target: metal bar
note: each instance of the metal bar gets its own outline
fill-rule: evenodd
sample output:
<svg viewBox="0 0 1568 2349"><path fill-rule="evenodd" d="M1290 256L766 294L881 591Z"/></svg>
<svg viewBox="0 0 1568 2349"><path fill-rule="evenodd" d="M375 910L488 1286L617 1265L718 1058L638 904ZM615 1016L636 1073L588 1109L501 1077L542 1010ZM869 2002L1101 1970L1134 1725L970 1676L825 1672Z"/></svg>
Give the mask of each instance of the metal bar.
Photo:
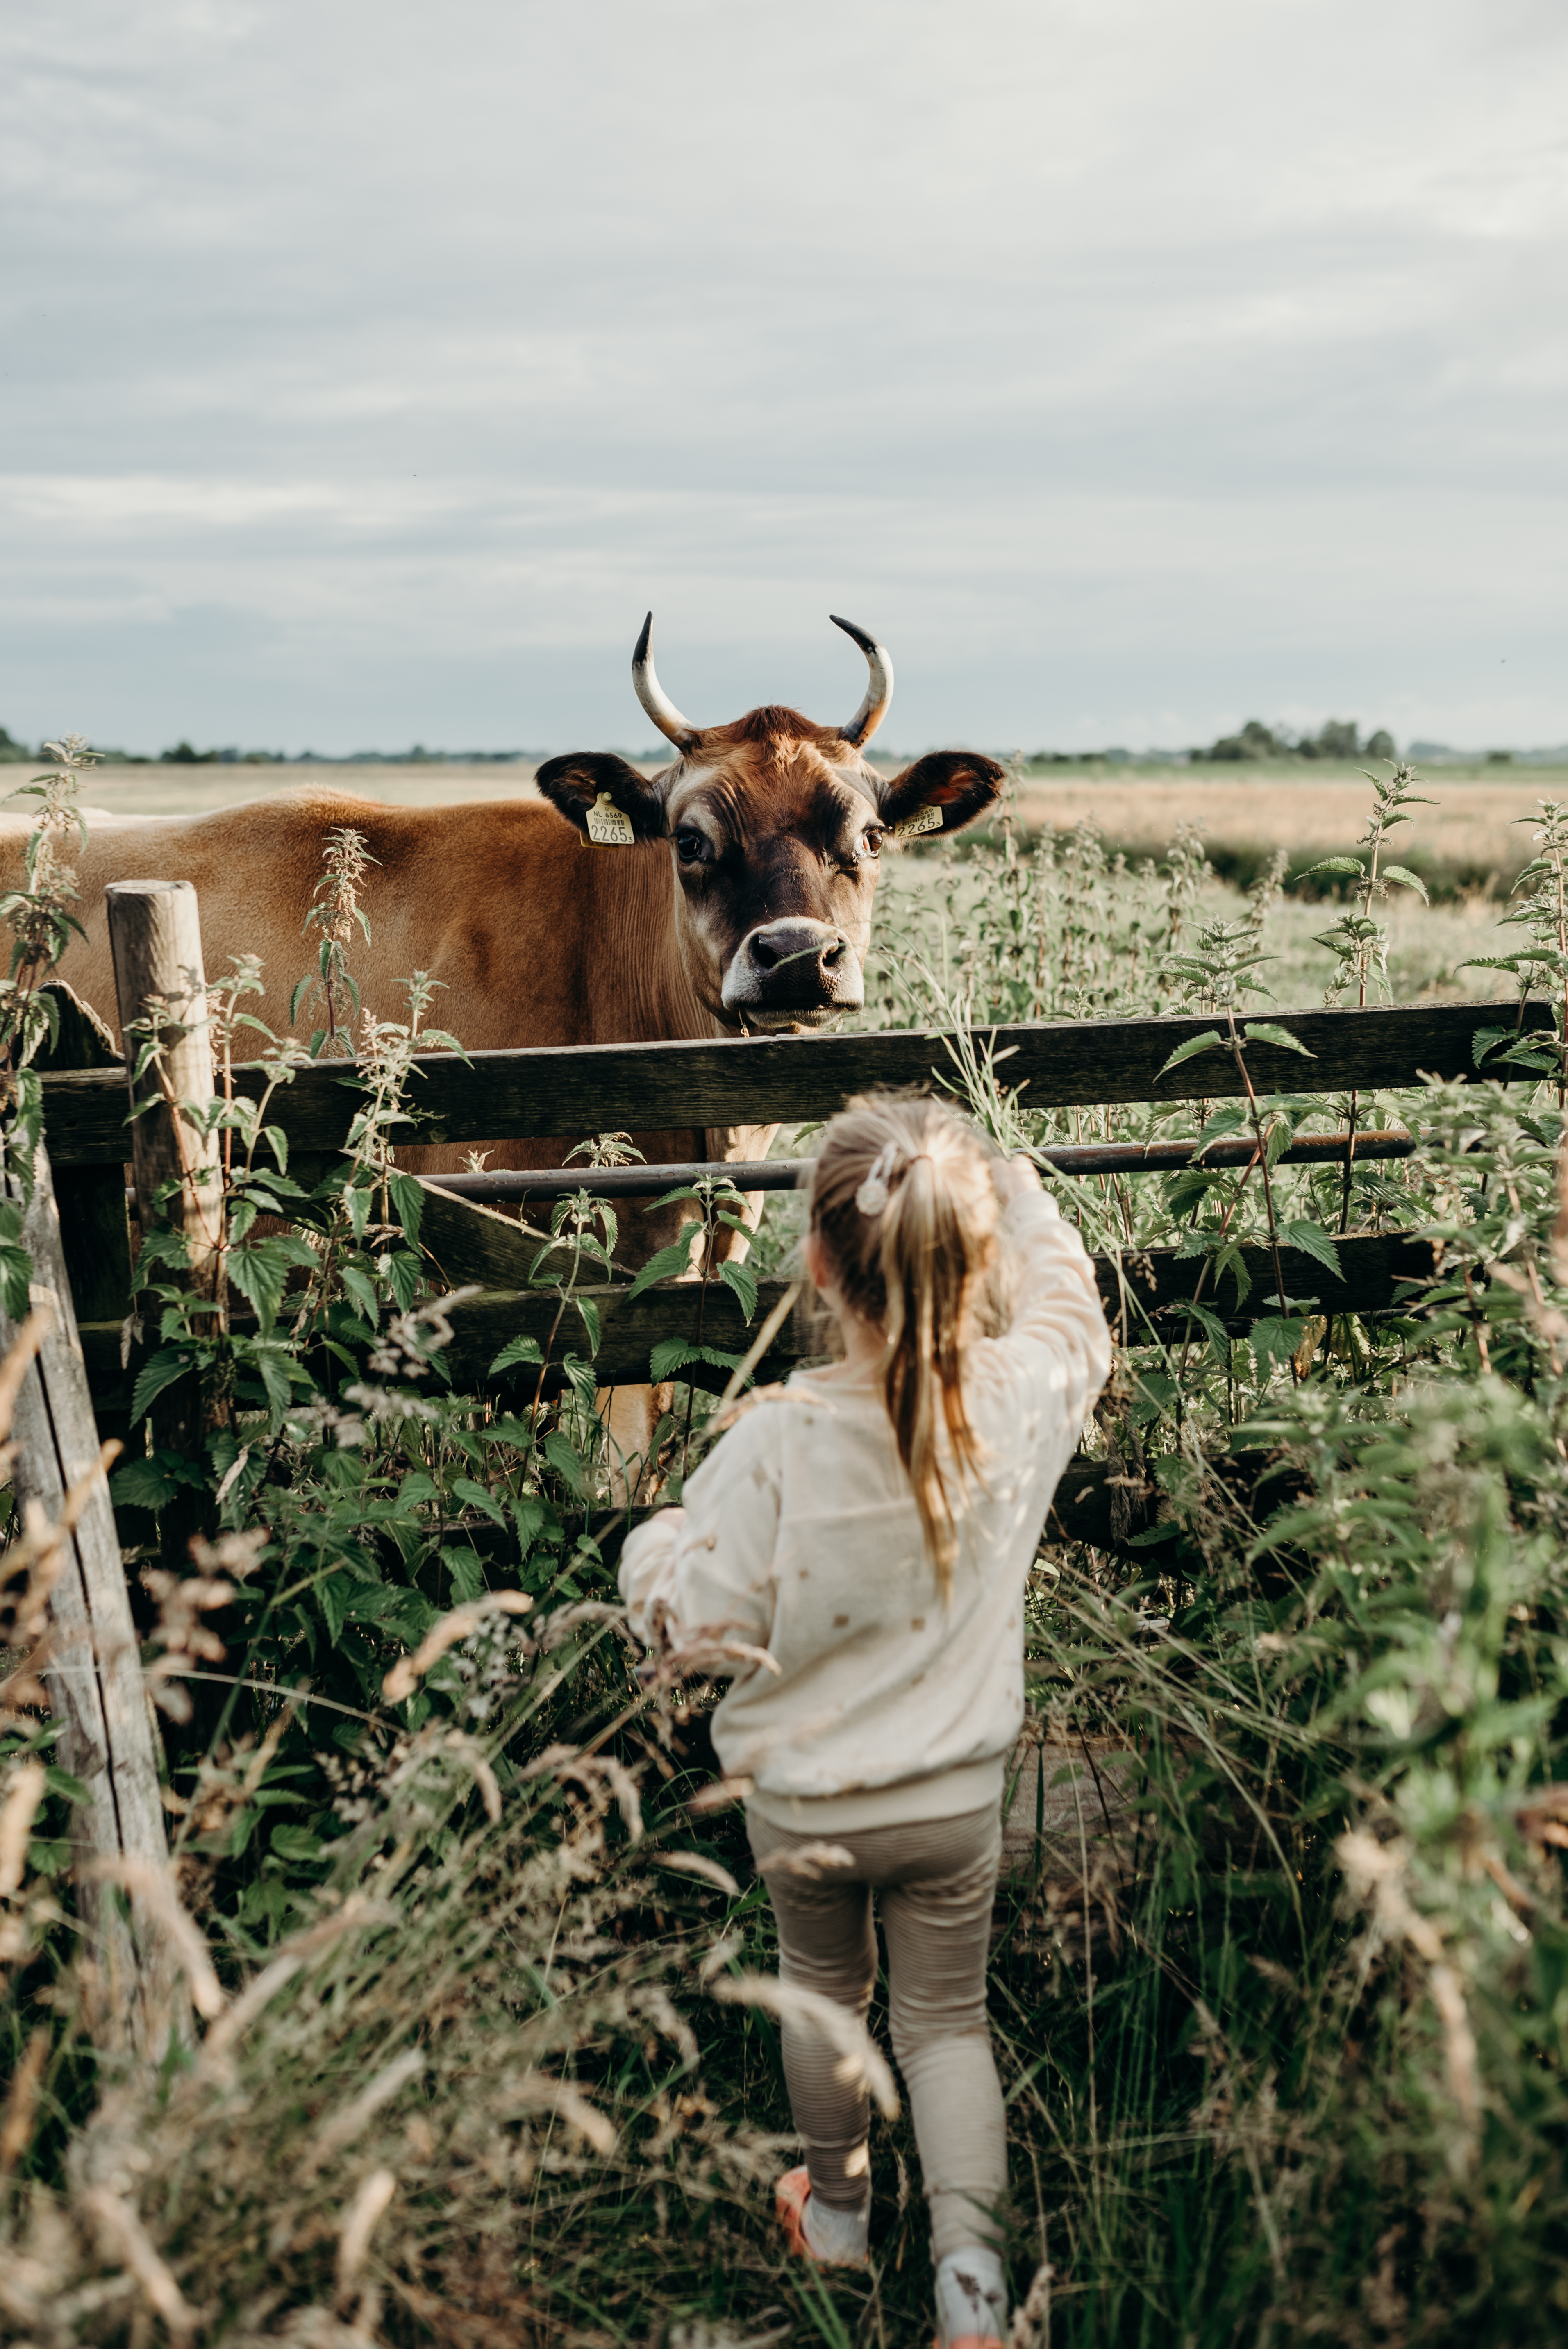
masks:
<svg viewBox="0 0 1568 2349"><path fill-rule="evenodd" d="M439 1188L482 1205L568 1196L583 1190L601 1198L652 1196L711 1177L725 1176L744 1193L799 1188L813 1162L804 1157L761 1162L683 1162L653 1165L493 1170L425 1177ZM1074 1175L1179 1170L1193 1162L1194 1143L1179 1142L1044 1146L1035 1155L1055 1172ZM1278 1162L1286 1164L1339 1164L1345 1159L1348 1134L1310 1135L1286 1147ZM1355 1161L1407 1157L1417 1147L1413 1136L1390 1130L1355 1135ZM1246 1164L1255 1154L1251 1139L1225 1139L1209 1144L1201 1162L1206 1167Z"/></svg>

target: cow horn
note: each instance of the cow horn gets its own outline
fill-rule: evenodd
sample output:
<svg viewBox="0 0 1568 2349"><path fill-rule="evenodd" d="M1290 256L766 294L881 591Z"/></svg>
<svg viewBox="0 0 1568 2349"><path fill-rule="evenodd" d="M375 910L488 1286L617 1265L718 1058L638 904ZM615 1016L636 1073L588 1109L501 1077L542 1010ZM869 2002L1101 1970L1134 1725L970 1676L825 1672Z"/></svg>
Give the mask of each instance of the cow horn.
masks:
<svg viewBox="0 0 1568 2349"><path fill-rule="evenodd" d="M653 614L648 613L634 652L632 668L634 688L645 712L660 731L682 751L692 750L701 740L701 731L680 712L660 688L655 670L650 642Z"/></svg>
<svg viewBox="0 0 1568 2349"><path fill-rule="evenodd" d="M891 701L894 681L893 665L886 648L854 623L830 614L831 622L849 636L865 654L871 674L864 698L850 723L842 730L842 738L851 745L860 746L877 730Z"/></svg>

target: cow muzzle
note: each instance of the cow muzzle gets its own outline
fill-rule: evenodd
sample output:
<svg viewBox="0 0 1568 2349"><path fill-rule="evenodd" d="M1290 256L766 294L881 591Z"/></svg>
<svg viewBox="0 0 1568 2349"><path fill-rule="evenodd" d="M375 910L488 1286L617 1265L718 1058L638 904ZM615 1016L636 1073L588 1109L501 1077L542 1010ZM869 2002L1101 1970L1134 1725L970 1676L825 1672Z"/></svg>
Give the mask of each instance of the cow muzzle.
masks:
<svg viewBox="0 0 1568 2349"><path fill-rule="evenodd" d="M725 1012L753 1030L820 1026L864 1004L863 977L858 957L846 935L833 926L804 918L783 918L756 927L742 940L724 977L722 998Z"/></svg>

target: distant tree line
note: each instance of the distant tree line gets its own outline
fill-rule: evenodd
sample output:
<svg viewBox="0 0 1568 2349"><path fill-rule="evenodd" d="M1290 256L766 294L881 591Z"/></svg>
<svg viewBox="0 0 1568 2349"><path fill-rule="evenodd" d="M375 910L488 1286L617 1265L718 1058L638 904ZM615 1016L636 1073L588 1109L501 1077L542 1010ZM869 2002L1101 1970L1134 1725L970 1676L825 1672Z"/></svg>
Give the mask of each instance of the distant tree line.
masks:
<svg viewBox="0 0 1568 2349"><path fill-rule="evenodd" d="M1327 720L1316 735L1294 736L1288 729L1272 729L1258 719L1249 719L1237 734L1220 738L1207 749L1194 747L1189 754L1191 761L1252 762L1272 759L1299 758L1313 761L1394 760L1396 753L1395 740L1386 730L1377 729L1362 742L1357 721Z"/></svg>

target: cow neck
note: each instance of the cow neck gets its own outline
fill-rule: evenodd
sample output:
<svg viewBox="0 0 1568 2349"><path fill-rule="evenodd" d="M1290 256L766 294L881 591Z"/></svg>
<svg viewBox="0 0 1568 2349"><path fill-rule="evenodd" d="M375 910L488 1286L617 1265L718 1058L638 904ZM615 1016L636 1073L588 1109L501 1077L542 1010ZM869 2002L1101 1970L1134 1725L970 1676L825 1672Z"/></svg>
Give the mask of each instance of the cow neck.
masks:
<svg viewBox="0 0 1568 2349"><path fill-rule="evenodd" d="M667 843L651 841L627 851L604 849L592 852L594 925L599 938L618 940L614 999L594 1003L594 1041L647 1042L708 1039L729 1033L701 1002L685 972L676 926L676 885Z"/></svg>

